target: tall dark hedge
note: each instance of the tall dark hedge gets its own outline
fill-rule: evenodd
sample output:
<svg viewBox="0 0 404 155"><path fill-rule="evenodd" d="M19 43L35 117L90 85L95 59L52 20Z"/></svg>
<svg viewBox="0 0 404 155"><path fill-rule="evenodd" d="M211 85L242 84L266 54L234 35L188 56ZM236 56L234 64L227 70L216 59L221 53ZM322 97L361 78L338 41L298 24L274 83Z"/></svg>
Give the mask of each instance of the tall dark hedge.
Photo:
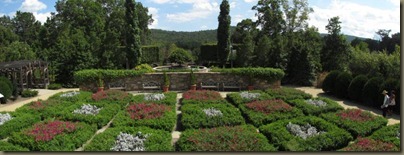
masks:
<svg viewBox="0 0 404 155"><path fill-rule="evenodd" d="M201 51L199 57L199 61L205 62L208 61L216 61L218 60L217 49L217 45L215 44L205 44L207 45L202 45L200 48Z"/></svg>
<svg viewBox="0 0 404 155"><path fill-rule="evenodd" d="M336 79L335 85L334 86L335 90L335 94L339 97L341 98L345 98L348 97L348 88L353 78L352 75L346 72L341 72Z"/></svg>
<svg viewBox="0 0 404 155"><path fill-rule="evenodd" d="M335 71L331 71L324 80L323 83L323 85L322 90L327 93L335 93L334 84L335 83L338 76L341 72L336 70Z"/></svg>
<svg viewBox="0 0 404 155"><path fill-rule="evenodd" d="M368 78L364 75L358 75L352 80L348 88L348 97L353 100L358 101L362 101L362 91L364 86L368 80Z"/></svg>
<svg viewBox="0 0 404 155"><path fill-rule="evenodd" d="M153 63L159 63L160 61L160 50L159 46L143 46L141 51L142 53L141 58L141 62L144 63L150 64Z"/></svg>
<svg viewBox="0 0 404 155"><path fill-rule="evenodd" d="M373 107L377 108L381 108L380 107L383 103L383 95L381 94L382 90L383 78L378 77L374 77L374 78L369 79L364 86L363 90L362 91L362 99L365 105Z"/></svg>
<svg viewBox="0 0 404 155"><path fill-rule="evenodd" d="M9 86L5 81L0 81L0 92L4 97L4 99L2 100L6 101L10 98L12 94L12 90Z"/></svg>

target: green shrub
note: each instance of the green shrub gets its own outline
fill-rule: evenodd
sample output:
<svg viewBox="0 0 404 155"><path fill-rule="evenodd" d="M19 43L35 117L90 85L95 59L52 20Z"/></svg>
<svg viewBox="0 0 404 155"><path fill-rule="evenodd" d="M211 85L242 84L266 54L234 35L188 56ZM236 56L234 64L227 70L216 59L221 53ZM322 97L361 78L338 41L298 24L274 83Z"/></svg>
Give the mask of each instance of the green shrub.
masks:
<svg viewBox="0 0 404 155"><path fill-rule="evenodd" d="M101 76L101 79L108 81L115 79L116 79L141 76L143 74L149 72L145 70L106 70L96 69L92 69L90 70L84 70L78 71L74 73L74 80L79 84L94 83L94 81L98 81L98 80Z"/></svg>
<svg viewBox="0 0 404 155"><path fill-rule="evenodd" d="M363 88L367 81L368 80L366 76L364 75L358 75L352 80L348 88L348 97L353 100L358 101L362 101L362 92Z"/></svg>
<svg viewBox="0 0 404 155"><path fill-rule="evenodd" d="M334 112L339 111L337 110L341 110L345 109L336 102L330 99L326 98L319 97L317 98L306 100L302 99L298 99L287 101L290 104L302 110L305 115L312 115L317 116L323 113ZM326 105L324 106L317 106L312 104L306 103L310 100L314 101L318 101L320 100L326 103Z"/></svg>
<svg viewBox="0 0 404 155"><path fill-rule="evenodd" d="M49 85L48 84L48 89L53 90L57 90L62 88L62 85L57 83L53 83Z"/></svg>
<svg viewBox="0 0 404 155"><path fill-rule="evenodd" d="M400 151L400 148L389 142L384 142L380 140L376 140L369 138L366 137L366 138L359 137L359 138L349 145L337 151L355 151L368 152L373 151L371 152L380 151L386 152L389 151Z"/></svg>
<svg viewBox="0 0 404 155"><path fill-rule="evenodd" d="M336 79L335 85L334 86L335 90L335 94L339 97L341 98L345 98L348 97L348 88L352 80L352 75L346 72L341 72Z"/></svg>
<svg viewBox="0 0 404 155"><path fill-rule="evenodd" d="M248 119L254 126L258 127L262 125L268 124L278 120L285 119L293 118L294 117L303 116L303 115L302 111L294 107L292 107L288 104L281 100L277 99L275 100L271 100L255 101L245 104L240 105L239 108L241 111Z"/></svg>
<svg viewBox="0 0 404 155"><path fill-rule="evenodd" d="M12 90L5 81L0 81L0 93L4 96L3 99L5 101L10 98L12 94Z"/></svg>
<svg viewBox="0 0 404 155"><path fill-rule="evenodd" d="M213 72L219 72L232 74L251 78L256 78L264 80L267 80L268 82L272 82L280 80L284 77L285 74L283 70L279 69L271 68L263 68L260 67L256 68L241 68L221 69L212 69Z"/></svg>
<svg viewBox="0 0 404 155"><path fill-rule="evenodd" d="M280 88L272 89L273 88L268 89L265 91L268 95L277 99L287 100L300 99L308 99L312 98L312 95L310 94L308 94L303 91L292 88L284 87Z"/></svg>
<svg viewBox="0 0 404 155"><path fill-rule="evenodd" d="M184 49L180 48L176 48L175 50L171 52L168 58L169 61L172 62L180 64L180 65L187 62L191 62L193 58L192 57L191 53Z"/></svg>
<svg viewBox="0 0 404 155"><path fill-rule="evenodd" d="M141 59L140 59L142 63L146 63L150 64L154 63L158 63L160 62L160 58L162 58L162 57L160 53L160 46L158 45L152 45L150 46L142 46L141 49Z"/></svg>
<svg viewBox="0 0 404 155"><path fill-rule="evenodd" d="M269 140L274 145L279 147L279 150L284 151L332 151L343 147L347 145L353 138L348 132L340 128L335 125L317 117L311 116L307 117L300 117L286 120L282 120L266 125L259 127L260 132L264 134ZM316 128L318 132L325 131L324 133L304 139L300 137L295 135L289 131L288 132L287 126L289 122L295 124L302 126L306 125L307 123Z"/></svg>
<svg viewBox="0 0 404 155"><path fill-rule="evenodd" d="M123 108L129 103L133 101L133 95L123 91L119 90L108 90L104 91L100 91L94 94L92 94L91 99L92 97L92 101L101 102L108 102L120 105L121 107L122 108Z"/></svg>
<svg viewBox="0 0 404 155"><path fill-rule="evenodd" d="M401 132L400 127L400 123L392 125L389 125L384 127L374 132L369 138L375 139L376 140L380 140L384 142L389 142L394 144L395 146L400 147Z"/></svg>
<svg viewBox="0 0 404 155"><path fill-rule="evenodd" d="M182 105L191 104L228 104L228 102L223 98L222 97L219 92L215 91L205 90L191 90L184 92L182 96L183 96L182 102L181 100Z"/></svg>
<svg viewBox="0 0 404 155"><path fill-rule="evenodd" d="M16 89L11 81L12 80L10 80L7 78L3 76L0 76L0 83L2 81L6 83L12 92L14 92L15 89L16 91Z"/></svg>
<svg viewBox="0 0 404 155"><path fill-rule="evenodd" d="M150 101L146 100L145 99L145 95L141 94L137 95L133 97L133 102L136 103L154 103L163 104L171 106L175 106L177 102L177 93L175 92L165 92L161 94L164 94L165 98L161 100ZM156 94L160 94L158 93L153 93Z"/></svg>
<svg viewBox="0 0 404 155"><path fill-rule="evenodd" d="M257 132L257 129L250 125L242 125L244 126L226 127L220 127L209 129L192 129L184 131L181 135L176 145L178 151L276 151L273 145L269 144L265 136Z"/></svg>
<svg viewBox="0 0 404 155"><path fill-rule="evenodd" d="M33 126L12 134L8 140L11 143L25 147L26 147L31 151L73 151L82 146L86 142L94 135L96 131L96 127L88 125L84 123L73 123L74 129L68 129L66 124L62 133L55 134L51 131L55 131L53 127L47 128L45 127L51 123L56 124L60 122L60 121L47 120L47 121L37 123ZM32 130L40 130L37 133ZM70 122L61 122L64 123L72 123ZM42 136L38 135L45 134ZM43 136L48 135L50 136Z"/></svg>
<svg viewBox="0 0 404 155"><path fill-rule="evenodd" d="M148 72L154 72L153 68L149 65L147 64L142 64L137 66L136 65L135 70L142 71L142 70Z"/></svg>
<svg viewBox="0 0 404 155"><path fill-rule="evenodd" d="M326 77L323 82L322 89L325 93L335 93L335 83L337 78L341 72L336 70L335 71L331 71Z"/></svg>
<svg viewBox="0 0 404 155"><path fill-rule="evenodd" d="M8 137L6 136L10 136L11 133L20 131L20 130L29 126L35 123L40 121L40 116L31 114L23 114L19 115L12 112L8 113L11 115L12 119L8 121L2 125L0 125L0 140L6 138ZM6 114L6 112L0 112L0 114Z"/></svg>
<svg viewBox="0 0 404 155"><path fill-rule="evenodd" d="M65 101L63 101L48 99L49 100L41 101L43 100L34 101L30 103L16 109L15 114L18 115L30 114L40 116L41 118L41 120L44 120L46 118L51 118L56 116L56 113L61 111L67 106L69 106L73 104L73 103Z"/></svg>
<svg viewBox="0 0 404 155"><path fill-rule="evenodd" d="M0 141L0 151L30 151L26 148L24 148L20 146L16 145L14 145L5 141Z"/></svg>
<svg viewBox="0 0 404 155"><path fill-rule="evenodd" d="M357 137L359 136L363 137L367 136L371 134L375 131L379 129L387 124L387 119L384 118L380 116L376 116L367 111L363 111L359 109L346 109L348 110L344 110L332 113L321 114L320 116L329 122L337 124L340 127L347 130L349 132L350 132L353 137Z"/></svg>
<svg viewBox="0 0 404 155"><path fill-rule="evenodd" d="M145 149L145 151L172 151L175 149L171 146L171 142L172 138L171 133L161 130L157 130L146 127L118 127L114 128L109 128L103 132L95 136L93 140L87 145L84 147L84 151L111 151L111 148L115 146L116 141L116 137L121 133L135 134L139 132L143 134L149 134L149 135L144 143Z"/></svg>
<svg viewBox="0 0 404 155"><path fill-rule="evenodd" d="M114 120L111 125L112 127L119 126L128 126L132 127L139 126L145 126L156 129L160 129L168 131L172 131L176 122L176 117L175 106L168 106L163 104L151 103L131 103L124 111L120 111L116 116Z"/></svg>
<svg viewBox="0 0 404 155"><path fill-rule="evenodd" d="M263 92L259 90L255 90L247 92L250 93L258 93L261 95L258 98L254 99L242 98L239 94L243 92L237 93L229 93L226 95L228 100L233 104L233 105L238 106L242 104L257 100L265 100L272 99L274 98L268 95L268 94Z"/></svg>
<svg viewBox="0 0 404 155"><path fill-rule="evenodd" d="M83 91L68 91L66 92L61 92L54 95L50 96L48 100L69 101L68 102L76 103L77 102L84 102L91 101L91 97L92 93L91 92Z"/></svg>
<svg viewBox="0 0 404 155"><path fill-rule="evenodd" d="M189 104L181 107L182 116L181 118L182 128L186 129L209 128L221 126L234 126L238 125L245 124L244 118L242 117L241 113L238 109L233 106L229 104ZM215 113L210 116L206 115L204 111L210 109L214 111L219 110L221 113Z"/></svg>
<svg viewBox="0 0 404 155"><path fill-rule="evenodd" d="M368 80L364 86L363 90L362 91L362 99L367 106L374 107L380 109L380 107L383 103L383 97L385 97L381 94L382 90L383 79L379 77L375 77Z"/></svg>
<svg viewBox="0 0 404 155"><path fill-rule="evenodd" d="M24 97L34 97L38 95L38 91L37 90L25 89L27 90L23 90L21 96Z"/></svg>

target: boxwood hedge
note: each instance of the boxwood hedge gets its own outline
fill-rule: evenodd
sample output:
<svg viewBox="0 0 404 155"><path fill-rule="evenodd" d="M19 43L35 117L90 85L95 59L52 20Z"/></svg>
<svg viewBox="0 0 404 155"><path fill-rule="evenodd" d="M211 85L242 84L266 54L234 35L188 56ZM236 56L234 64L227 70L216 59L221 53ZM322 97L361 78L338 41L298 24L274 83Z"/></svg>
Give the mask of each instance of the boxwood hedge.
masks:
<svg viewBox="0 0 404 155"><path fill-rule="evenodd" d="M181 101L182 106L183 105L190 104L228 104L228 103L225 99L221 97L220 93L216 91L206 90L190 90L188 91L183 93L183 97Z"/></svg>
<svg viewBox="0 0 404 155"><path fill-rule="evenodd" d="M345 109L336 102L330 99L321 97L316 97L318 98L314 98L311 100L320 100L326 103L326 105L324 106L318 106L311 104L307 103L307 99L298 99L287 101L290 104L302 110L305 115L312 115L317 116L323 113L334 112L339 111L337 110L341 110Z"/></svg>
<svg viewBox="0 0 404 155"><path fill-rule="evenodd" d="M117 127L113 128L109 128L102 133L98 134L94 138L89 144L84 147L84 151L111 151L111 149L115 144L116 138L120 133L121 132L131 134L137 134L135 133L140 132L143 134L150 134L144 143L144 144L146 151L173 151L174 149L171 145L171 143L172 137L170 133L166 131L153 129L146 127Z"/></svg>
<svg viewBox="0 0 404 155"><path fill-rule="evenodd" d="M315 116L306 116L292 119L282 120L266 125L259 127L260 132L264 134L268 138L270 142L279 147L279 150L286 151L332 151L343 147L347 145L353 138L350 133L340 128L335 125ZM317 131L324 131L326 132L306 139L296 136L289 132L286 126L290 122L293 124L304 125L309 124L317 129Z"/></svg>
<svg viewBox="0 0 404 155"><path fill-rule="evenodd" d="M29 149L21 147L22 146L12 144L8 142L4 141L0 141L0 151L29 151Z"/></svg>
<svg viewBox="0 0 404 155"><path fill-rule="evenodd" d="M385 152L390 151L388 152L396 151L400 151L400 148L389 142L386 142L379 140L372 139L368 137L362 138L363 137L358 137L358 139L357 139L346 147L343 148L337 151L351 151L349 152L355 151L368 152L373 151L371 152L381 151Z"/></svg>
<svg viewBox="0 0 404 155"><path fill-rule="evenodd" d="M75 124L76 128L73 132L65 132L61 134L55 135L52 139L48 141L38 140L33 136L28 134L35 126L29 127L23 130L18 132L12 133L8 140L8 142L28 148L31 151L73 151L82 146L86 142L95 134L96 130L96 126L91 126L87 124L78 122L73 124ZM53 122L53 120L47 120L38 123ZM42 132L37 134L43 134Z"/></svg>
<svg viewBox="0 0 404 155"><path fill-rule="evenodd" d="M268 141L262 133L258 133L256 128L250 125L241 125L243 126L227 127L229 126L206 129L192 129L184 131L181 135L179 139L176 144L177 151L276 151L276 149L273 145L268 143Z"/></svg>
<svg viewBox="0 0 404 155"><path fill-rule="evenodd" d="M384 142L388 142L392 143L396 146L400 148L400 141L401 137L400 123L392 125L389 125L384 127L374 132L369 138L375 139L376 140L380 140Z"/></svg>
<svg viewBox="0 0 404 155"><path fill-rule="evenodd" d="M64 101L73 102L73 103L82 101L83 102L90 101L92 93L87 91L68 91L66 92L61 92L53 95L47 100L55 100ZM72 95L76 93L79 93L75 95ZM68 94L72 94L71 96Z"/></svg>
<svg viewBox="0 0 404 155"><path fill-rule="evenodd" d="M176 105L177 101L177 93L175 92L167 92L163 93L165 96L165 98L161 100L157 101L148 101L144 99L145 97L145 95L143 94L137 95L133 97L133 102L135 103L150 102L148 103L152 102L155 103L168 105L173 106L171 105Z"/></svg>
<svg viewBox="0 0 404 155"><path fill-rule="evenodd" d="M243 99L240 95L241 91L240 93L236 92L238 93L228 93L227 96L226 96L230 103L231 103L236 106L238 106L238 105L253 101L254 100L265 100L266 100L274 98L268 95L268 94L263 92L259 90L252 90L254 91L249 91L249 93L259 93L260 95L257 99L253 99L253 100L244 98Z"/></svg>
<svg viewBox="0 0 404 155"><path fill-rule="evenodd" d="M107 81L109 80L122 78L133 77L141 76L142 74L147 73L147 70L109 70L95 69L91 69L89 70L84 70L78 71L74 73L74 79L78 84L82 84L87 82L91 82L98 81L100 78Z"/></svg>
<svg viewBox="0 0 404 155"><path fill-rule="evenodd" d="M284 77L285 74L283 70L274 68L263 68L260 67L256 68L241 68L221 69L215 69L211 71L218 72L227 73L236 75L248 77L252 78L256 78L266 80L269 82L280 80Z"/></svg>
<svg viewBox="0 0 404 155"><path fill-rule="evenodd" d="M242 116L240 111L232 105L228 104L189 104L181 107L182 116L181 119L182 127L185 129L209 128L213 127L224 126L234 126L238 125L245 124L244 118ZM220 116L209 116L202 110L206 109L210 109L208 108L213 108L216 110L220 110L220 111L222 115Z"/></svg>
<svg viewBox="0 0 404 155"><path fill-rule="evenodd" d="M92 94L91 99L92 97L92 101L101 102L107 102L117 104L124 108L131 102L133 101L133 95L129 93L119 90L104 90L106 91L101 91L94 94Z"/></svg>
<svg viewBox="0 0 404 155"><path fill-rule="evenodd" d="M40 121L40 117L39 115L27 114L19 114L21 115L16 114L13 112L8 112L11 115L12 119L8 121L1 125L0 126L0 140L6 138L12 133L15 132L17 132L35 123ZM0 114L6 114L7 112L0 112Z"/></svg>
<svg viewBox="0 0 404 155"><path fill-rule="evenodd" d="M384 118L380 116L376 116L367 111L363 111L359 109L345 109L347 110L342 110L337 112L322 114L319 116L321 117L328 121L336 124L340 127L345 129L349 132L350 132L352 136L356 138L358 136L364 137L369 135L387 124L387 119Z"/></svg>
<svg viewBox="0 0 404 155"><path fill-rule="evenodd" d="M284 87L280 88L271 89L273 88L271 88L264 91L270 96L279 99L285 100L300 99L308 99L312 98L312 95L310 94L308 94L303 91L292 88Z"/></svg>
<svg viewBox="0 0 404 155"><path fill-rule="evenodd" d="M23 115L28 113L29 114L40 116L41 120L46 120L44 119L55 117L57 112L63 111L64 108L72 105L75 104L75 103L67 101L62 101L53 99L49 99L44 101L42 100L34 101L21 107L16 109L15 113L17 114L15 115Z"/></svg>

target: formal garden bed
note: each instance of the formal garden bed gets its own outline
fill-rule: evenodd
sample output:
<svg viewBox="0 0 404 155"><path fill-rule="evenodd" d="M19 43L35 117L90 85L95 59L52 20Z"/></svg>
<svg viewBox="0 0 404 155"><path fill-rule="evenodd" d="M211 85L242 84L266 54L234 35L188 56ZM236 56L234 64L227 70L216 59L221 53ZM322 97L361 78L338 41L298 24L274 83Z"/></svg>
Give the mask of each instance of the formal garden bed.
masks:
<svg viewBox="0 0 404 155"><path fill-rule="evenodd" d="M253 90L255 91L245 91L238 93L239 92L234 93L230 93L226 95L226 97L233 105L238 106L242 104L254 101L263 100L273 99L275 97L272 97L267 94L263 92L258 90Z"/></svg>
<svg viewBox="0 0 404 155"><path fill-rule="evenodd" d="M22 147L18 145L15 145L5 141L0 141L0 151L29 151L29 149Z"/></svg>
<svg viewBox="0 0 404 155"><path fill-rule="evenodd" d="M334 112L341 110L345 109L344 108L334 101L326 98L320 97L316 98L308 99L296 99L288 101L287 102L292 105L302 110L305 115L312 115L317 116L323 113Z"/></svg>
<svg viewBox="0 0 404 155"><path fill-rule="evenodd" d="M27 127L35 123L40 121L40 117L36 115L30 114L24 114L16 115L16 113L12 112L0 112L0 140L3 139L7 138L11 133L17 132L22 129Z"/></svg>
<svg viewBox="0 0 404 155"><path fill-rule="evenodd" d="M216 91L206 90L191 90L183 93L183 98L181 102L182 105L191 104L210 104L212 103L217 104L221 104L225 103L226 105L227 101L223 98L221 97L220 93Z"/></svg>

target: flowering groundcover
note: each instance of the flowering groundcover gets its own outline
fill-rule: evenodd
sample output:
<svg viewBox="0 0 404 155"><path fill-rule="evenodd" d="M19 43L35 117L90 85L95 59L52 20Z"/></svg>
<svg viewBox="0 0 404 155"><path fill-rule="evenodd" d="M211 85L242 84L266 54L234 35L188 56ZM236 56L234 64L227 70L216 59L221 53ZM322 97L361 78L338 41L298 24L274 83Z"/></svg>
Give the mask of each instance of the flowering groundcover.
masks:
<svg viewBox="0 0 404 155"><path fill-rule="evenodd" d="M34 101L28 104L23 105L23 106L16 109L15 112L16 115L32 114L33 115L40 116L41 118L41 120L46 120L44 119L55 117L56 113L57 112L61 111L67 106L74 104L74 103L66 101L62 101L54 99L49 99L44 101L42 100Z"/></svg>
<svg viewBox="0 0 404 155"><path fill-rule="evenodd" d="M4 115L8 113L11 117L12 119L8 121L1 125L0 126L0 140L6 138L11 134L11 133L20 131L20 130L29 126L35 123L40 121L40 117L38 115L28 114L22 114L16 115L15 113L11 112L0 112L0 115L4 114Z"/></svg>
<svg viewBox="0 0 404 155"><path fill-rule="evenodd" d="M321 114L320 117L321 117L328 121L336 124L340 127L345 129L349 132L350 132L353 137L361 136L364 137L369 135L387 124L387 119L384 118L380 116L376 116L367 111L363 111L359 109L347 109L340 111L331 113Z"/></svg>
<svg viewBox="0 0 404 155"><path fill-rule="evenodd" d="M156 103L168 105L175 105L177 102L177 93L175 92L164 92L166 93L161 93L165 95L164 99L160 100L149 101L145 100L145 95L141 94L142 95L137 95L133 97L134 99L134 101L132 102L139 103L143 103L141 102L149 103L151 102Z"/></svg>
<svg viewBox="0 0 404 155"><path fill-rule="evenodd" d="M238 125L245 124L244 118L242 117L241 113L238 109L233 106L229 104L189 104L181 107L182 116L181 119L182 127L185 129L209 128L213 127L224 126L234 126ZM209 110L217 111L220 115L209 114Z"/></svg>
<svg viewBox="0 0 404 155"><path fill-rule="evenodd" d="M116 116L111 125L114 126L145 126L150 127L156 129L160 129L168 131L172 131L176 122L176 115L174 106L169 106L164 104L148 103L131 103L124 111L120 111Z"/></svg>
<svg viewBox="0 0 404 155"><path fill-rule="evenodd" d="M371 138L365 137L367 138L358 137L358 138L355 142L344 148L337 151L340 151L381 151L399 151L400 149L392 143L388 142L384 142L380 140L375 140Z"/></svg>
<svg viewBox="0 0 404 155"><path fill-rule="evenodd" d="M276 151L273 145L269 144L265 136L260 133L258 133L256 128L251 125L244 125L240 126L228 127L229 126L206 129L195 129L185 130L181 135L176 145L177 151Z"/></svg>
<svg viewBox="0 0 404 155"><path fill-rule="evenodd" d="M380 140L380 141L392 143L400 149L400 142L401 136L400 123L397 124L385 126L382 128L374 132L369 138L376 140Z"/></svg>
<svg viewBox="0 0 404 155"><path fill-rule="evenodd" d="M33 126L12 134L8 140L8 142L28 148L31 151L73 151L80 147L94 135L96 130L96 126L91 126L87 124L77 122L77 123L61 121L57 120L47 120L34 124Z"/></svg>
<svg viewBox="0 0 404 155"><path fill-rule="evenodd" d="M258 90L253 90L255 91L250 91L246 93L251 93L255 94L256 93L260 94L259 97L255 98L243 98L240 94L244 92L238 93L231 93L227 94L227 98L233 105L238 106L238 105L254 101L259 100L266 100L273 99L273 97L272 97L267 94L263 92Z"/></svg>
<svg viewBox="0 0 404 155"><path fill-rule="evenodd" d="M0 151L30 151L26 148L24 148L18 145L15 145L5 141L0 141Z"/></svg>
<svg viewBox="0 0 404 155"><path fill-rule="evenodd" d="M133 95L130 94L126 92L119 90L107 90L103 91L97 92L91 95L91 99L94 101L99 102L108 102L120 105L122 107L120 108L125 108L127 104L133 101Z"/></svg>
<svg viewBox="0 0 404 155"><path fill-rule="evenodd" d="M350 133L340 128L335 125L324 120L320 118L312 116L305 116L292 119L281 120L267 125L262 126L259 128L260 132L264 134L268 138L270 142L279 147L279 150L286 151L331 151L347 146L348 144L353 138ZM292 134L287 128L288 122L295 124L302 125L309 124L317 129L317 131L324 131L324 133L310 137L304 139L298 136Z"/></svg>
<svg viewBox="0 0 404 155"><path fill-rule="evenodd" d="M255 101L245 104L239 106L239 108L243 114L247 116L248 120L251 121L252 124L257 127L279 120L283 119L287 119L300 116L304 116L303 115L302 111L294 107L291 107L290 105L279 99L271 99L273 100L269 100Z"/></svg>
<svg viewBox="0 0 404 155"><path fill-rule="evenodd" d="M172 137L170 133L166 131L153 129L146 127L117 127L113 128L109 128L102 133L98 134L94 138L89 144L84 147L84 151L111 151L111 148L115 145L117 136L118 135L122 132L124 133L133 134L140 132L143 134L148 134L148 135L144 143L145 151L173 151L174 149L171 145Z"/></svg>
<svg viewBox="0 0 404 155"><path fill-rule="evenodd" d="M206 90L190 90L188 91L183 93L183 97L182 102L181 100L182 105L191 104L212 104L210 103L219 104L227 104L227 102L225 99L221 97L220 93L216 91Z"/></svg>
<svg viewBox="0 0 404 155"><path fill-rule="evenodd" d="M305 115L312 115L317 116L323 113L334 112L338 111L339 110L343 110L344 108L334 101L326 98L318 97L319 98L307 99L298 99L287 101L289 104L294 106L302 110ZM323 102L326 104L324 105L316 106L316 105L308 103L309 102L319 102L317 101Z"/></svg>

